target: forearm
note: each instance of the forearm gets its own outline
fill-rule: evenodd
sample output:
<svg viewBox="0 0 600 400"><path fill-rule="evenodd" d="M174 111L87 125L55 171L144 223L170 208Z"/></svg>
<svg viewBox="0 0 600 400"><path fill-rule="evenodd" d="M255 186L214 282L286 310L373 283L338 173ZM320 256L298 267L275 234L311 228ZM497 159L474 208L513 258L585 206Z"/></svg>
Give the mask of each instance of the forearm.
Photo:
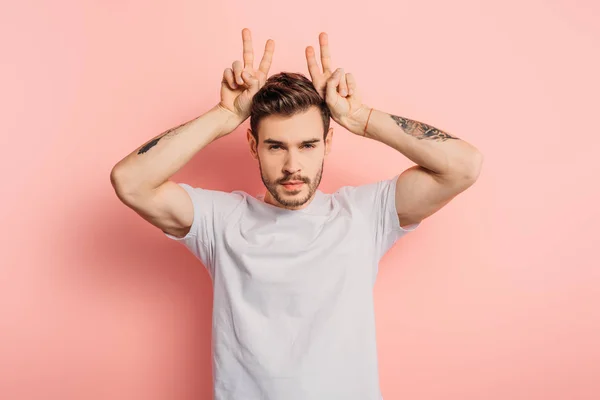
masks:
<svg viewBox="0 0 600 400"><path fill-rule="evenodd" d="M128 192L141 192L155 189L167 180L187 163L196 153L215 140L229 133L243 121L237 121L233 115L227 111L215 106L203 115L164 132L139 147L116 164L111 173L111 181L116 190L124 194Z"/></svg>
<svg viewBox="0 0 600 400"><path fill-rule="evenodd" d="M370 108L365 106L350 120L343 122L345 127L355 133L362 135L368 118L367 130L364 136L381 142L395 149L417 164L440 175L464 176L478 173L482 158L481 153L472 145L465 141L427 124L374 109L369 119Z"/></svg>

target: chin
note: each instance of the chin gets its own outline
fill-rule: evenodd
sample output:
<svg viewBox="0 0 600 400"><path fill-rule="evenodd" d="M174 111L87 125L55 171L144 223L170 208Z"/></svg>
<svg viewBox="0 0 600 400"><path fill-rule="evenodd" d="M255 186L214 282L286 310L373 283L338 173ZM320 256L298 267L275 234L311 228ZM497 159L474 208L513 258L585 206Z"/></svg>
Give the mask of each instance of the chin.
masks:
<svg viewBox="0 0 600 400"><path fill-rule="evenodd" d="M303 193L304 192L304 188L302 188L298 190L289 191L284 188L282 188L281 192L283 195L290 196L298 196L298 195Z"/></svg>

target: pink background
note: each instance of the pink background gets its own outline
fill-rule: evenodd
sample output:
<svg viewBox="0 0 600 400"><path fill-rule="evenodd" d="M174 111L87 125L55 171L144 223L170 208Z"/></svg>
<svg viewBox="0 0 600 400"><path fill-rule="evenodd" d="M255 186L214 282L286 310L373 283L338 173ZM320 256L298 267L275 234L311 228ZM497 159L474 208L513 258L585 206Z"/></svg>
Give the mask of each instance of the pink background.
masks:
<svg viewBox="0 0 600 400"><path fill-rule="evenodd" d="M258 61L268 37L277 41L272 74L283 70L307 73L304 46L318 46L318 32L328 31L334 65L354 74L365 103L385 111L429 123L475 144L487 157L479 181L393 248L383 259L375 291L381 382L384 399L537 400L600 399L600 240L599 137L600 6L594 1L402 1L334 2L230 1L131 1L32 1L5 3L0 13L2 116L2 185L0 275L0 399L210 399L210 336L211 286L207 273L191 254L118 202L108 179L111 168L119 159L158 133L205 112L217 102L222 71L241 56L241 28L252 29ZM262 192L263 186L245 139L246 124L205 149L173 179L214 189ZM361 139L334 125L337 133L321 187L323 191L389 178L412 165L404 156L378 142Z"/></svg>

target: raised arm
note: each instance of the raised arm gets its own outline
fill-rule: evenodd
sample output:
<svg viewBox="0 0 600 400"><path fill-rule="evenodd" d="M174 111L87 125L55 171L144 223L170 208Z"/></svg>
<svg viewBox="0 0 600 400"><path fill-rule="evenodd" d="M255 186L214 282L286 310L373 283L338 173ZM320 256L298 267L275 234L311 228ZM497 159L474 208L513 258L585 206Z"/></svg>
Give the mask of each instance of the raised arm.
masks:
<svg viewBox="0 0 600 400"><path fill-rule="evenodd" d="M396 186L396 208L401 226L408 226L419 222L438 211L455 197L475 183L480 173L483 161L483 154L471 144L455 136L427 124L381 111L366 108L357 113L348 126L365 136L389 145L417 164L403 171L398 178ZM369 120L366 132L364 128Z"/></svg>
<svg viewBox="0 0 600 400"><path fill-rule="evenodd" d="M267 41L263 58L257 71L253 66L253 54L251 34L248 29L242 29L244 63L235 60L231 68L225 69L221 83L221 99L219 103L204 114L194 119L162 133L136 149L116 164L111 171L111 182L119 199L145 219L165 232L177 236L184 236L188 232L193 220L193 209L191 200L185 190L168 179L179 170L199 151L213 141L230 133L249 116L252 97L266 81L275 44L271 39Z"/></svg>
<svg viewBox="0 0 600 400"><path fill-rule="evenodd" d="M332 74L330 51L327 34L323 32L319 36L322 69L318 66L312 46L306 47L307 64L314 86L325 99L334 120L354 134L376 140L392 147L417 164L401 173L396 183L395 203L400 225L404 227L417 223L439 210L456 196L472 185L479 176L483 160L481 152L469 143L432 126L418 121L372 109L362 102L353 75L338 67Z"/></svg>

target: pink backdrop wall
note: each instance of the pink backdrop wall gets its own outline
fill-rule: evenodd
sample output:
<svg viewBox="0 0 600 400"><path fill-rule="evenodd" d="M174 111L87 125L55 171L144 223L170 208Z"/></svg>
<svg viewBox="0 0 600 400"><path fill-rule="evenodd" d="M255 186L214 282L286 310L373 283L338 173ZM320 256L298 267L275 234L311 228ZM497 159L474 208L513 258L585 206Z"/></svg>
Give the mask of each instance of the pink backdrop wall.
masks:
<svg viewBox="0 0 600 400"><path fill-rule="evenodd" d="M122 157L153 136L203 112L216 103L222 70L241 57L241 28L250 27L260 56L267 37L277 41L272 74L283 70L307 73L304 46L318 46L318 32L329 32L334 66L354 73L365 102L380 109L435 125L475 144L487 157L479 181L393 248L383 260L375 290L381 384L385 399L510 400L600 399L600 232L598 147L600 5L591 1L436 1L302 2L260 1L256 2L133 1L30 1L3 5L0 22L2 103L2 185L0 275L0 399L210 399L210 330L211 290L209 277L192 255L119 203L108 180L111 167ZM246 125L208 147L175 176L175 180L222 190L242 189L254 194L264 189L244 138ZM329 193L341 186L388 178L412 165L405 157L382 144L356 137L335 125L336 134L321 189Z"/></svg>

